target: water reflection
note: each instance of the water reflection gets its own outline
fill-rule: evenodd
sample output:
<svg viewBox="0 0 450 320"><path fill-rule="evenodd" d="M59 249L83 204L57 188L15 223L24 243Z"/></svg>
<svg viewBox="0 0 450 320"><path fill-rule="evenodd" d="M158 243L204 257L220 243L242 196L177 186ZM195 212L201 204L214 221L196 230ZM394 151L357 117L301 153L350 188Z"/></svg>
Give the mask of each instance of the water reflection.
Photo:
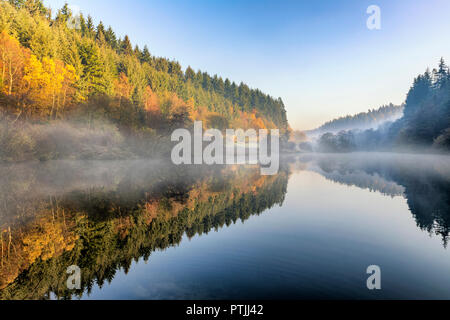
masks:
<svg viewBox="0 0 450 320"><path fill-rule="evenodd" d="M2 208L1 214L2 242L0 277L0 299L33 299L48 298L52 292L59 298L71 298L74 294L66 286L66 267L76 265L83 269L82 288L74 295L81 297L85 290L88 294L94 283L101 285L106 281L111 281L118 269L128 270L132 261L143 257L146 261L154 251L177 245L185 233L190 237L232 224L239 220L245 221L251 215L259 214L277 204L282 205L286 191L288 175L284 170L275 176L261 176L258 167L178 167L159 162L136 161L118 162L77 162L59 161L53 163L9 166L2 168L1 198Z"/></svg>
<svg viewBox="0 0 450 320"><path fill-rule="evenodd" d="M285 200L289 179L295 184L292 173L310 171L325 177L329 182L377 192L387 197L404 197L419 229L442 237L444 247L448 242L450 218L449 202L450 162L449 157L383 154L303 155L286 159L279 174L274 176L261 176L258 168L253 166L179 167L156 161L122 161L100 162L64 161L0 166L0 226L1 236L0 299L47 299L53 297L66 299L86 297L94 287L100 288L113 280L120 269L127 275L133 262L149 260L155 252L179 245L184 237L190 238L232 225L239 220L245 222L251 215L258 215L277 205L282 206ZM269 274L277 274L278 267L293 278L287 283L296 283L300 277L294 266L304 266L301 261L288 258L294 248L300 248L296 240L288 241L281 237L254 249L259 252L246 252L249 257L261 259L266 249L268 256L273 243L280 245L287 251L274 251L281 261L291 262L277 265ZM283 221L292 218L292 208L283 206L281 213L289 210L289 215L273 214L271 222L258 232L277 233L275 221L281 221L289 226L295 237L304 237L294 229L303 227L296 221ZM82 290L68 291L66 270L69 265L78 265L82 270ZM314 256L325 254L322 247L317 244ZM305 242L302 246L309 251L313 243ZM247 235L248 239L262 237L254 233ZM313 196L317 201L322 195L315 191ZM281 297L281 291L273 293L272 298ZM312 228L308 233L323 234ZM295 210L302 211L301 202ZM209 298L207 293L197 298ZM233 297L232 290L225 297ZM295 296L296 291L286 291ZM344 235L336 233L336 239ZM214 263L206 260L204 265ZM266 261L268 269L272 262ZM351 198L352 190L346 196Z"/></svg>
<svg viewBox="0 0 450 320"><path fill-rule="evenodd" d="M329 180L347 185L378 192L388 196L402 196L406 198L410 210L420 228L429 232L434 233L442 237L444 246L447 246L450 229L450 156L393 154L385 153L357 153L359 154L335 155L316 155L302 156L297 159L297 167L317 172Z"/></svg>

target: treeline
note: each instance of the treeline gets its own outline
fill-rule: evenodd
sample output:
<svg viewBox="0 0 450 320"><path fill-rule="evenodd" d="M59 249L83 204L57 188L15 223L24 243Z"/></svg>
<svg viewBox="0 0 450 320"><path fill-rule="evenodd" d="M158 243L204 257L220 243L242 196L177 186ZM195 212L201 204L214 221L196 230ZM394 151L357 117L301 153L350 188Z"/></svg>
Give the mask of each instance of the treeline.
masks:
<svg viewBox="0 0 450 320"><path fill-rule="evenodd" d="M414 79L413 84L408 93L404 108L404 113L403 117L394 122L387 122L381 125L376 129L342 131L336 134L332 133L326 133L319 138L317 147L318 151L333 152L348 152L361 150L370 151L377 150L442 151L446 152L450 150L450 71L442 58L437 68L426 72Z"/></svg>
<svg viewBox="0 0 450 320"><path fill-rule="evenodd" d="M226 79L187 67L184 72L179 62L153 56L146 45L143 49L131 44L129 37L118 38L111 27L105 27L102 22L95 26L92 17L74 16L67 4L54 15L43 5L41 0L2 0L0 4L0 109L4 116L9 115L13 121L31 120L44 121L77 119L92 126L96 119L105 119L117 125L119 129L133 132L151 130L166 132L175 127L188 126L195 120L203 120L206 126L222 129L227 127L244 128L278 128L286 134L288 126L284 104L280 98L276 99L256 89L252 89L243 83L238 84Z"/></svg>
<svg viewBox="0 0 450 320"><path fill-rule="evenodd" d="M317 129L313 131L318 133L337 132L344 130L364 129L375 128L382 123L388 121L393 121L398 119L402 117L403 113L404 105L397 106L392 104L383 106L377 109L368 110L368 112L365 112L354 115L353 116L349 115L327 122L323 125Z"/></svg>
<svg viewBox="0 0 450 320"><path fill-rule="evenodd" d="M438 67L430 72L428 69L424 74L417 77L407 95L404 117L394 124L392 130L392 134L396 135L396 142L409 145L430 146L450 150L450 75L449 68L445 63L443 58L441 58Z"/></svg>

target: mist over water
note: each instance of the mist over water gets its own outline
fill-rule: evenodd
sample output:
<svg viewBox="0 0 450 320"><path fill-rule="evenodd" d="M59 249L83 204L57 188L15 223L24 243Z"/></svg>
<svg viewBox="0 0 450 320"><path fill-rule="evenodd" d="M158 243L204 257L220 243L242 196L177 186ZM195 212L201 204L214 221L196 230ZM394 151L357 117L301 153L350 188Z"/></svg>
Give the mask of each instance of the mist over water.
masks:
<svg viewBox="0 0 450 320"><path fill-rule="evenodd" d="M11 231L13 247L18 254L2 255L0 298L123 298L127 299L304 298L449 298L450 292L447 284L450 259L446 248L450 229L450 162L448 156L412 155L381 153L356 153L352 154L306 154L282 157L280 173L274 176L261 176L257 166L175 166L160 160L94 161L51 161L1 165L0 222L4 242ZM372 264L380 265L383 273L383 290L374 294L365 287L365 269ZM78 264L83 271L82 290L71 292L65 285L67 266Z"/></svg>

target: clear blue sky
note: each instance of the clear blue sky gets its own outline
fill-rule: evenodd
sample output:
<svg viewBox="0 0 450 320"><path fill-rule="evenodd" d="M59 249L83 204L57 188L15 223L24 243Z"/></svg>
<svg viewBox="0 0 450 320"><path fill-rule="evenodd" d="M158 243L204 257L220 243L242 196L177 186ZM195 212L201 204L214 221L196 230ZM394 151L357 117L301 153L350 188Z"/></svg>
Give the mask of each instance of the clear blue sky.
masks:
<svg viewBox="0 0 450 320"><path fill-rule="evenodd" d="M128 34L133 43L142 47L146 43L154 55L177 59L184 67L191 66L238 82L242 81L269 94L284 100L292 127L296 129L311 129L330 119L343 115L357 113L389 103L402 103L414 77L429 67L435 67L441 56L450 60L450 42L448 38L450 31L450 0L364 0L296 1L194 0L190 1L172 0L130 0L126 1L104 0L43 0L47 5L54 9L59 8L66 2L79 8L85 15L91 14L97 24L101 20L107 25L111 25L119 36ZM381 8L381 30L367 30L367 7L374 4Z"/></svg>

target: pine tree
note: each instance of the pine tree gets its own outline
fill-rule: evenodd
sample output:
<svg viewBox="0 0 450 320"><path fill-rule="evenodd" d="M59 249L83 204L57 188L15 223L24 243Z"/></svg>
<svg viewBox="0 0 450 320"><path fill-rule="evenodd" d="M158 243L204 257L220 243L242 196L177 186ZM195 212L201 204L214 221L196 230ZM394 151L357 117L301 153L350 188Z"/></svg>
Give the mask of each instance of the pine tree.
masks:
<svg viewBox="0 0 450 320"><path fill-rule="evenodd" d="M134 50L134 54L141 62L142 58L142 53L138 45L136 43Z"/></svg>
<svg viewBox="0 0 450 320"><path fill-rule="evenodd" d="M125 35L124 39L121 42L120 49L120 53L127 55L132 55L133 53L133 51L130 39L129 39L128 35Z"/></svg>
<svg viewBox="0 0 450 320"><path fill-rule="evenodd" d="M141 55L141 62L144 63L144 62L149 63L151 62L151 56L148 48L147 45L145 45Z"/></svg>
<svg viewBox="0 0 450 320"><path fill-rule="evenodd" d="M109 26L105 33L105 40L113 49L117 49L117 39L115 34L111 26Z"/></svg>
<svg viewBox="0 0 450 320"><path fill-rule="evenodd" d="M102 45L106 43L105 34L105 29L103 24L100 20L100 22L97 27L96 37L95 37L97 41L98 41L100 45Z"/></svg>
<svg viewBox="0 0 450 320"><path fill-rule="evenodd" d="M90 96L101 93L106 93L108 85L106 84L110 81L106 75L104 61L102 61L98 47L90 41L84 41L80 46L79 51L83 68L83 74L81 78L83 91L84 96Z"/></svg>
<svg viewBox="0 0 450 320"><path fill-rule="evenodd" d="M80 13L79 16L80 27L80 31L83 36L88 34L88 28L86 23L86 19L84 17L82 13Z"/></svg>
<svg viewBox="0 0 450 320"><path fill-rule="evenodd" d="M444 87L447 81L448 76L449 72L448 68L443 58L441 58L439 64L438 68L435 73L435 88L440 89Z"/></svg>
<svg viewBox="0 0 450 320"><path fill-rule="evenodd" d="M65 3L63 7L59 10L58 11L56 18L56 21L61 24L65 24L72 16L72 12L69 7L67 3Z"/></svg>
<svg viewBox="0 0 450 320"><path fill-rule="evenodd" d="M93 37L95 33L95 29L92 17L89 14L87 19L86 26L86 34L83 34L86 36L91 38Z"/></svg>
<svg viewBox="0 0 450 320"><path fill-rule="evenodd" d="M191 80L189 81L194 81L195 73L193 69L189 66L188 67L185 72L185 77L186 81Z"/></svg>

